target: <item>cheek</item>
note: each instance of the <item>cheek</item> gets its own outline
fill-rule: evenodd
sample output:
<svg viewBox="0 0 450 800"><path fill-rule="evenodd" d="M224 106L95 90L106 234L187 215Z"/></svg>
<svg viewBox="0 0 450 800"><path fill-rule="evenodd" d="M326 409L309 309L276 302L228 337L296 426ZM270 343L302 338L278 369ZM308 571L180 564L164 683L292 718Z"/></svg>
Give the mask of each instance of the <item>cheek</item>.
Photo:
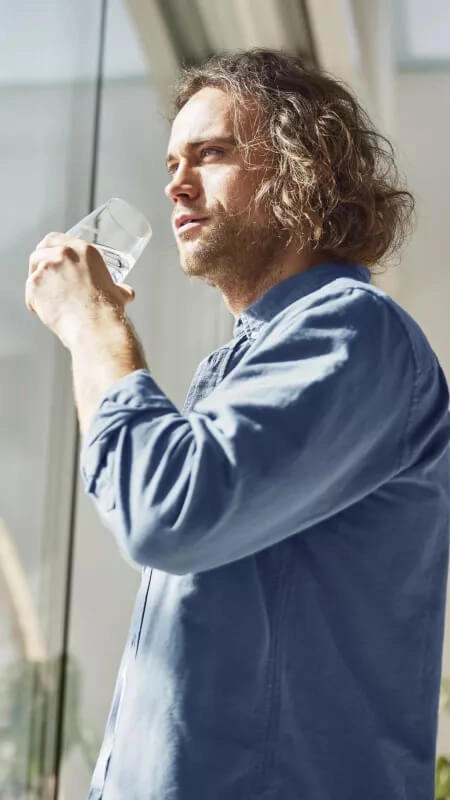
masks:
<svg viewBox="0 0 450 800"><path fill-rule="evenodd" d="M226 187L225 195L227 202L227 208L236 211L244 211L248 208L255 196L259 183L254 173L242 172L236 178L227 182ZM259 213L251 205L251 213L259 216Z"/></svg>
<svg viewBox="0 0 450 800"><path fill-rule="evenodd" d="M222 206L226 209L232 205L235 192L236 181L234 180L233 175L225 171L220 173L219 171L214 174L211 174L206 177L204 184L206 197L210 204Z"/></svg>
<svg viewBox="0 0 450 800"><path fill-rule="evenodd" d="M254 194L252 176L247 172L241 169L230 167L224 167L216 169L206 170L202 176L202 182L206 200L206 205L211 208L215 206L221 207L226 210L235 211L240 210Z"/></svg>

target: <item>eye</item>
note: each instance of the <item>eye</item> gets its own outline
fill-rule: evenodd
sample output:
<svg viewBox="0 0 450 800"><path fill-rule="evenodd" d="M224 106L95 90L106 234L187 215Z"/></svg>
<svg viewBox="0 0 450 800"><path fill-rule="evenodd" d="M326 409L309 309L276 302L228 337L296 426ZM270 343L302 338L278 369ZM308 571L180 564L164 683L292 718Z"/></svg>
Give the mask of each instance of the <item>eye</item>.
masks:
<svg viewBox="0 0 450 800"><path fill-rule="evenodd" d="M218 155L220 156L224 154L224 151L218 148L212 147L204 147L200 152L201 158L207 157L212 154L216 156ZM168 174L172 177L176 172L178 167L178 163L173 162L167 165L167 170Z"/></svg>
<svg viewBox="0 0 450 800"><path fill-rule="evenodd" d="M218 154L220 155L223 154L223 151L217 148L213 147L206 147L201 150L201 155L204 156L209 153Z"/></svg>

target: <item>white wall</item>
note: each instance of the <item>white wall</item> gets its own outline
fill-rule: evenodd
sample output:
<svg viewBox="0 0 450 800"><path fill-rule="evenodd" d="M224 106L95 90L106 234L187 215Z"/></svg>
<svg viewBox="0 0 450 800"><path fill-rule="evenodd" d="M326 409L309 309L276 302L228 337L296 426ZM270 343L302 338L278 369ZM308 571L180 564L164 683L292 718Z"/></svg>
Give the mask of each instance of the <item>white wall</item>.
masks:
<svg viewBox="0 0 450 800"><path fill-rule="evenodd" d="M450 123L450 70L440 73L399 73L397 88L397 139L409 183L417 199L417 228L404 256L401 269L400 288L402 301L422 325L441 360L446 374L450 379L450 338L449 315L450 280L450 173L449 133Z"/></svg>
<svg viewBox="0 0 450 800"><path fill-rule="evenodd" d="M450 383L450 160L449 148L450 110L450 71L434 72L424 73L399 73L397 80L397 143L409 185L417 200L417 228L405 252L399 269L397 299L410 312L423 328L440 360ZM437 750L450 755L450 716L442 715ZM443 673L450 676L450 602L448 602L443 664Z"/></svg>

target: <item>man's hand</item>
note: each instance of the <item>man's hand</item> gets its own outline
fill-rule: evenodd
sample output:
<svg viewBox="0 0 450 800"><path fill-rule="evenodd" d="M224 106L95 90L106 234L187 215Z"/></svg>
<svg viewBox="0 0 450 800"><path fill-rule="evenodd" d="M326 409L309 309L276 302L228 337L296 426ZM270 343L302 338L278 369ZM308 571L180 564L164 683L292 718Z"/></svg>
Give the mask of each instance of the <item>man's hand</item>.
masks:
<svg viewBox="0 0 450 800"><path fill-rule="evenodd" d="M101 255L94 246L62 233L50 233L38 244L29 261L29 274L26 284L26 305L29 310L35 312L46 326L58 336L71 353L75 398L82 434L86 432L96 408L107 390L114 382L136 370L147 368L143 351L131 324L124 314L124 306L135 297L131 287L114 283Z"/></svg>
<svg viewBox="0 0 450 800"><path fill-rule="evenodd" d="M134 290L128 285L117 285L113 281L100 252L92 245L63 233L48 233L39 244L29 258L29 274L26 283L25 300L28 310L35 312L44 324L57 335L66 347L70 347L71 339L85 322L92 319L100 305L110 306L122 312L126 304L134 299Z"/></svg>

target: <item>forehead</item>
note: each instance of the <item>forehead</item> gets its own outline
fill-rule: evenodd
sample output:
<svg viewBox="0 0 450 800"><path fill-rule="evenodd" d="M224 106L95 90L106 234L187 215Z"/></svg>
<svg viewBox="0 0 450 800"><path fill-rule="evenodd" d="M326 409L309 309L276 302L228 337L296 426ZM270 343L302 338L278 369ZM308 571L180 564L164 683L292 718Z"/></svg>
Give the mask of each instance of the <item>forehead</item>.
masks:
<svg viewBox="0 0 450 800"><path fill-rule="evenodd" d="M214 87L205 87L192 96L176 116L172 126L169 143L168 151L174 153L190 142L211 138L229 136L233 135L233 104L229 95L222 90Z"/></svg>

